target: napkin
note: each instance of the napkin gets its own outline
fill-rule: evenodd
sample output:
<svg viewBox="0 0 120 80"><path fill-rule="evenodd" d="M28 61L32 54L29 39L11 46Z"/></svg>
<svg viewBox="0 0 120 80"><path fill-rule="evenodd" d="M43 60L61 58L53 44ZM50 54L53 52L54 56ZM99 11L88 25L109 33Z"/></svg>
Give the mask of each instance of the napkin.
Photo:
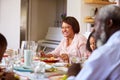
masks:
<svg viewBox="0 0 120 80"><path fill-rule="evenodd" d="M64 66L68 63L62 63L64 62L60 63L55 63L51 66L60 67Z"/></svg>
<svg viewBox="0 0 120 80"><path fill-rule="evenodd" d="M37 73L44 73L46 69L48 69L52 67L52 66L49 65L44 62L39 62L37 66L35 67L34 72Z"/></svg>

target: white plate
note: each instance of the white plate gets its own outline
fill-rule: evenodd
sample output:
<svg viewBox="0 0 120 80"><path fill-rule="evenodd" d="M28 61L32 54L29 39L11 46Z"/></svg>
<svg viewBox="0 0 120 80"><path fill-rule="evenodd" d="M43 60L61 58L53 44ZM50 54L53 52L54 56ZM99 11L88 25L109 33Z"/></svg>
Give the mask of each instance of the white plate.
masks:
<svg viewBox="0 0 120 80"><path fill-rule="evenodd" d="M66 65L68 63L54 63L53 66L57 67L61 67Z"/></svg>

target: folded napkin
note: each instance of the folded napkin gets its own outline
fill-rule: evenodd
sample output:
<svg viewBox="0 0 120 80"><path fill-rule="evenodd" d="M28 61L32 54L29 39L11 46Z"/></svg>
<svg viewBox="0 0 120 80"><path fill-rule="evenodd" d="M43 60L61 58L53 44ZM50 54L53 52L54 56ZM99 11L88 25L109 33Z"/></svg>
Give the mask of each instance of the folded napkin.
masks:
<svg viewBox="0 0 120 80"><path fill-rule="evenodd" d="M67 64L69 63L65 63L61 62L63 63L55 63L51 66L60 67L62 67L66 65Z"/></svg>
<svg viewBox="0 0 120 80"><path fill-rule="evenodd" d="M49 65L44 62L39 62L37 66L35 67L34 72L37 73L44 73L46 69L48 69L52 67L52 66Z"/></svg>

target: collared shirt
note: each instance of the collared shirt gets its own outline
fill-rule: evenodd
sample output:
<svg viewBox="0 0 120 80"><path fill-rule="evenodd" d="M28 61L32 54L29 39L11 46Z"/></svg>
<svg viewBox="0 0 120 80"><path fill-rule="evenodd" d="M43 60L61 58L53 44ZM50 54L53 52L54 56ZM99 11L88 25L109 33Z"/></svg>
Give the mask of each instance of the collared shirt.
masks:
<svg viewBox="0 0 120 80"><path fill-rule="evenodd" d="M87 38L86 40L85 36L83 36L83 35L79 33L80 34L75 34L75 35L71 44L67 47L66 44L66 39L64 38L60 43L58 47L53 51L51 53L60 55L61 54L65 53L71 56L79 56L80 58L81 54L87 53L86 50L86 42Z"/></svg>
<svg viewBox="0 0 120 80"><path fill-rule="evenodd" d="M104 45L96 49L85 63L83 68L79 73L74 80L120 80L120 31L118 31L114 33Z"/></svg>

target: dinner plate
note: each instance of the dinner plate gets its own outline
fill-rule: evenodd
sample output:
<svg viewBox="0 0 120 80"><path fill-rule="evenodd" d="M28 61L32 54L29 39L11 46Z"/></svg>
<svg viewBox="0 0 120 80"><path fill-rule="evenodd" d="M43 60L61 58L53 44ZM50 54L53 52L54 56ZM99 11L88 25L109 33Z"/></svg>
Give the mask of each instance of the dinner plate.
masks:
<svg viewBox="0 0 120 80"><path fill-rule="evenodd" d="M52 75L54 76L50 76L49 79L50 80L66 80L66 78L64 78L64 75Z"/></svg>
<svg viewBox="0 0 120 80"><path fill-rule="evenodd" d="M69 63L57 62L59 63L55 63L51 66L62 67L68 64Z"/></svg>
<svg viewBox="0 0 120 80"><path fill-rule="evenodd" d="M33 70L29 68L26 68L22 66L18 66L20 67L14 67L14 70L24 72L33 72Z"/></svg>
<svg viewBox="0 0 120 80"><path fill-rule="evenodd" d="M55 58L54 59L48 58L41 58L40 60L47 63L55 63L59 61L59 59Z"/></svg>
<svg viewBox="0 0 120 80"><path fill-rule="evenodd" d="M57 59L53 59L55 60L41 60L48 63L54 63L60 61Z"/></svg>

